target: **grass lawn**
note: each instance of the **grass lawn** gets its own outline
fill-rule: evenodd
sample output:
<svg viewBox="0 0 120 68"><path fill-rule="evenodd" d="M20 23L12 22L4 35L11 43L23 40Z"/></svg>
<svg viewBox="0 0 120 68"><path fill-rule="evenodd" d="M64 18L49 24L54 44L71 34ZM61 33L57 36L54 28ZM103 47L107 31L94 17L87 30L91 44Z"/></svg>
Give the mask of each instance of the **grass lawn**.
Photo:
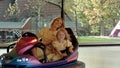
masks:
<svg viewBox="0 0 120 68"><path fill-rule="evenodd" d="M110 43L108 42L113 43L111 42L119 43L120 42L120 38L116 38L104 36L79 36L78 39L79 43L97 43L95 42L100 43L105 43L107 42Z"/></svg>

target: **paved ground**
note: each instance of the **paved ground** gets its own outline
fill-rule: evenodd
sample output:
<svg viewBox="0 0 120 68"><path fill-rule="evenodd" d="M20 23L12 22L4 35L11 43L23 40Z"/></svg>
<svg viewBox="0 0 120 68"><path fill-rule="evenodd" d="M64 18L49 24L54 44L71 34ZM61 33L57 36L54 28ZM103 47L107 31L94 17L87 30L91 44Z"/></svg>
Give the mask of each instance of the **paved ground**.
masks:
<svg viewBox="0 0 120 68"><path fill-rule="evenodd" d="M1 44L0 42L0 48L3 48L8 47L8 44Z"/></svg>
<svg viewBox="0 0 120 68"><path fill-rule="evenodd" d="M79 50L79 59L77 60L83 61L85 64L85 68L120 68L120 46L102 46L98 47L80 47Z"/></svg>

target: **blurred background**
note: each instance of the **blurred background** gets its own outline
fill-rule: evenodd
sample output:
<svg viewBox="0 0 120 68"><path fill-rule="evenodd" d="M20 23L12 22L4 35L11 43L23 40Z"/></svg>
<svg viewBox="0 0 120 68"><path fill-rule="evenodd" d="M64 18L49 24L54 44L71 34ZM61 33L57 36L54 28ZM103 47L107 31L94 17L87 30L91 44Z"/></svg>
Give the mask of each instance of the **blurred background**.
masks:
<svg viewBox="0 0 120 68"><path fill-rule="evenodd" d="M56 17L60 17L64 18L66 27L68 27L72 29L77 38L79 42L79 60L84 62L86 66L86 68L119 68L120 63L119 59L120 55L119 53L120 49L120 6L120 0L0 0L0 49L0 56L2 53L6 53L6 47L10 44L17 40L24 32L32 32L36 34L37 34L40 29L44 27L50 27L51 21L52 19Z"/></svg>

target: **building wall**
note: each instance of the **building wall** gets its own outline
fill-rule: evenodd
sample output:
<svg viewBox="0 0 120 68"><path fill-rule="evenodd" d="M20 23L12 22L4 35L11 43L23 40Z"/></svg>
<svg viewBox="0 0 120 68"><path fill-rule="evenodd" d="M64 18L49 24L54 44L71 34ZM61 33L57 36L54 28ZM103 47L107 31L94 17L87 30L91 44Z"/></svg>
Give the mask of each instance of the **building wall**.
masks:
<svg viewBox="0 0 120 68"><path fill-rule="evenodd" d="M61 8L58 6L54 4L47 2L46 2L44 6L45 10L44 8L44 14L45 18L54 17L58 17L59 16L60 18L61 12Z"/></svg>
<svg viewBox="0 0 120 68"><path fill-rule="evenodd" d="M32 22L32 21L33 20L29 19L22 29L22 30L26 32L27 31L31 32L32 28L31 26L33 25Z"/></svg>
<svg viewBox="0 0 120 68"><path fill-rule="evenodd" d="M25 4L29 3L27 1L29 0L17 0L20 11L20 17L19 18L21 19L25 17L26 13L24 13L25 8Z"/></svg>
<svg viewBox="0 0 120 68"><path fill-rule="evenodd" d="M3 16L4 16L5 12L7 9L9 4L9 0L0 0L0 21L4 21L5 20Z"/></svg>
<svg viewBox="0 0 120 68"><path fill-rule="evenodd" d="M47 2L45 2L44 5L43 9L42 7L43 11L43 15L44 14L43 18L51 18L60 16L61 12L60 6L59 8L57 5ZM8 0L0 0L0 21L4 21L5 20L3 16L5 13L5 12L7 9L10 1ZM25 4L29 3L27 1L29 0L17 0L20 11L20 18L22 19L25 15L27 13L24 12L25 8Z"/></svg>
<svg viewBox="0 0 120 68"><path fill-rule="evenodd" d="M43 12L42 11L43 17L42 15L39 23L33 23L39 25L38 27L41 27L45 24L44 23L48 25L46 26L50 26L50 23L52 19L56 17L60 17L61 15L61 9L58 5L45 1L45 3L44 3L42 8ZM25 15L28 13L23 11L26 9L25 8L25 4L28 4L28 0L17 0L20 11L20 15L19 19L22 20L24 17L25 19ZM5 11L8 7L9 0L3 0L1 1L0 2L0 21L3 21L5 19L2 17L5 12ZM69 20L68 18L67 20ZM36 28L35 27L35 29L36 29ZM40 28L38 28L38 29L39 29Z"/></svg>
<svg viewBox="0 0 120 68"><path fill-rule="evenodd" d="M0 0L0 21L8 21L4 19L6 18L2 17L5 15L5 12L8 8L10 1L11 0ZM27 0L17 0L20 11L20 18L21 20L23 16L24 18L23 10L25 6L25 5L27 2Z"/></svg>

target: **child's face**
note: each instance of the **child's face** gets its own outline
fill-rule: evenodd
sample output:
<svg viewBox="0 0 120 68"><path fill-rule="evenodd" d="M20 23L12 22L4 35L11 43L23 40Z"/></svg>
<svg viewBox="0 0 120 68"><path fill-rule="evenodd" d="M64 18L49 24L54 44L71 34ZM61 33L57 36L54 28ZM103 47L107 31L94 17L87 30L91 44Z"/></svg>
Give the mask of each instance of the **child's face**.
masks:
<svg viewBox="0 0 120 68"><path fill-rule="evenodd" d="M57 36L58 40L64 40L65 39L65 35L64 32L60 31Z"/></svg>

